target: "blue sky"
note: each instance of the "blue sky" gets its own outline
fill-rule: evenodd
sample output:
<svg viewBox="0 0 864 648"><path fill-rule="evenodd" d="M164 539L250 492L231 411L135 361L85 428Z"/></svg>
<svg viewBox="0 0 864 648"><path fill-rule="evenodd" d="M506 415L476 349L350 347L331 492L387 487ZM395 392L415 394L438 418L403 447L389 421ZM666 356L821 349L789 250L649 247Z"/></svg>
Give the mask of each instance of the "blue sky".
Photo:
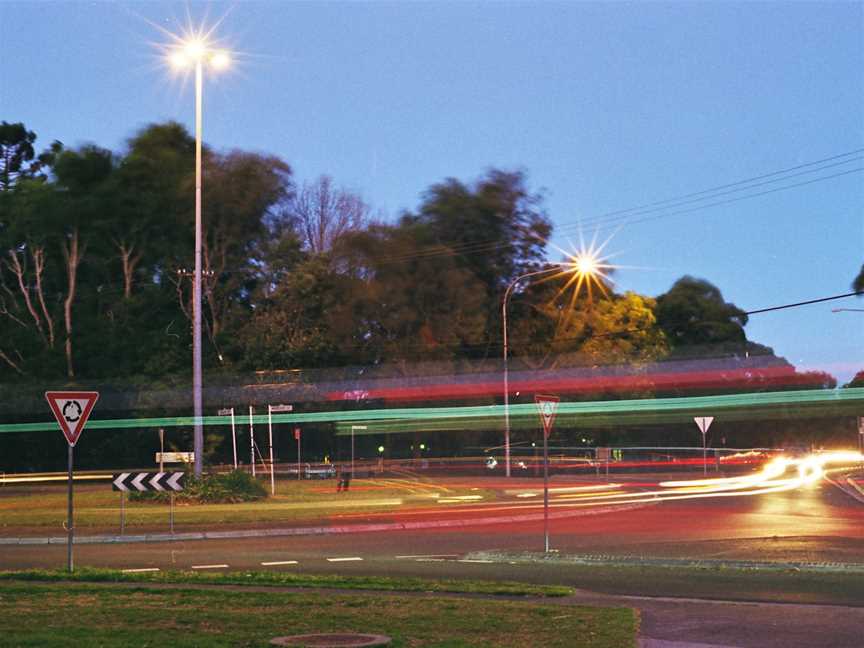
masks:
<svg viewBox="0 0 864 648"><path fill-rule="evenodd" d="M533 188L544 191L558 247L577 242L580 221L586 238L614 236L607 248L624 267L616 273L617 287L657 296L685 273L711 280L739 307L750 310L847 292L864 259L864 179L862 153L835 161L843 164L752 189L723 195L729 199L847 171L846 175L727 204L670 215L675 208L611 223L607 214L789 168L864 148L864 6L860 3L630 3L408 2L298 3L280 2L196 3L0 2L0 38L4 52L0 73L0 119L25 122L46 146L54 138L74 146L88 141L117 150L136 129L151 122L175 118L193 128L192 89L163 65L153 44L166 41L160 27L177 33L189 22L224 20L217 34L239 53L236 67L206 81L204 139L216 149L239 148L277 154L290 163L301 182L327 172L390 217L416 206L423 189L446 177L474 179L490 166L524 169ZM864 313L831 313L832 307L864 308L863 298L753 316L747 334L804 368L825 368L844 380L864 365Z"/></svg>

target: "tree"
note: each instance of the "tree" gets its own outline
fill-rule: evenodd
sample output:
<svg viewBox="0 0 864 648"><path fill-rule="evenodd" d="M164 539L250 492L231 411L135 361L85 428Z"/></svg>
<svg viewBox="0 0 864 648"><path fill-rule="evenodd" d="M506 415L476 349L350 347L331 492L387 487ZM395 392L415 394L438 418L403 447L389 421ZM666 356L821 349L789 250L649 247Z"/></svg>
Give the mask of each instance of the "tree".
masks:
<svg viewBox="0 0 864 648"><path fill-rule="evenodd" d="M123 281L123 299L130 300L136 281L164 272L179 259L188 257L188 250L192 243L194 231L190 232L190 216L193 212L194 168L195 142L183 126L174 121L161 124L152 124L138 131L128 142L128 149L117 169L115 188L118 197L114 217L111 222L109 234L121 265Z"/></svg>
<svg viewBox="0 0 864 648"><path fill-rule="evenodd" d="M34 145L37 133L27 130L23 123L9 123L3 120L0 124L0 193L10 190L21 177L34 177L44 168L51 165L54 159L62 150L62 144L56 141L52 143L51 147L38 156L35 155Z"/></svg>
<svg viewBox="0 0 864 648"><path fill-rule="evenodd" d="M247 314L263 260L257 255L270 232L268 224L276 213L284 212L285 201L291 197L293 190L290 166L279 158L236 151L224 155L210 154L205 158L205 178L203 204L202 276L203 321L207 335L220 357L219 340L233 316L238 316L238 328ZM191 282L187 282L188 274L179 269L171 279L175 285L179 303L184 314L191 322Z"/></svg>
<svg viewBox="0 0 864 648"><path fill-rule="evenodd" d="M859 292L864 292L864 264L853 282L852 287L854 291Z"/></svg>
<svg viewBox="0 0 864 648"><path fill-rule="evenodd" d="M63 303L63 316L66 335L64 346L68 377L72 379L75 375L73 357L73 306L76 300L79 268L84 259L89 244L101 245L101 236L105 223L112 216L108 201L110 193L109 182L114 169L113 154L109 151L90 145L75 151L65 151L59 155L54 164L53 170L56 177L57 197L59 203L52 229L60 233L60 245L66 273L66 288ZM104 257L104 252L100 250L99 257Z"/></svg>
<svg viewBox="0 0 864 648"><path fill-rule="evenodd" d="M295 221L304 249L317 254L330 250L336 240L347 232L362 229L369 221L370 208L358 195L343 188L335 188L331 177L323 175L312 183L305 183L288 207L291 216Z"/></svg>
<svg viewBox="0 0 864 648"><path fill-rule="evenodd" d="M748 320L746 313L735 305L724 300L721 292L717 287L705 280L684 276L675 282L670 290L657 298L656 316L658 324L664 332L673 350L699 348L728 353L741 353L745 351L747 342L744 327Z"/></svg>

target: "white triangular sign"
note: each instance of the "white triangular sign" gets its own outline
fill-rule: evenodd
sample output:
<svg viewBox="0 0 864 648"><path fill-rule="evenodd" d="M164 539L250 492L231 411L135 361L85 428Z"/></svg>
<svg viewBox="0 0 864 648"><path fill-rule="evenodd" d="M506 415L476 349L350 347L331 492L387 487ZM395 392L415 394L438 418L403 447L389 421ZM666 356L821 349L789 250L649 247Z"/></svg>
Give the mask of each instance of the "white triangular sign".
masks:
<svg viewBox="0 0 864 648"><path fill-rule="evenodd" d="M535 401L544 429L544 437L548 438L553 425L554 420L560 399L556 396L535 395Z"/></svg>
<svg viewBox="0 0 864 648"><path fill-rule="evenodd" d="M99 396L98 392L50 392L45 392L45 396L58 423L69 445L74 447L80 435Z"/></svg>
<svg viewBox="0 0 864 648"><path fill-rule="evenodd" d="M694 420L702 433L702 434L706 434L712 423L715 417L694 417Z"/></svg>

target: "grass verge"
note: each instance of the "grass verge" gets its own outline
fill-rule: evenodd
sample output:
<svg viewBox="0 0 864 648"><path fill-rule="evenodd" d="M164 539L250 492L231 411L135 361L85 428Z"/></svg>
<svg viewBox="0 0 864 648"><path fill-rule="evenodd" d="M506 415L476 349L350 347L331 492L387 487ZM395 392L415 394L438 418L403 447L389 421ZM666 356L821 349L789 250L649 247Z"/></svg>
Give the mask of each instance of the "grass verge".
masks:
<svg viewBox="0 0 864 648"><path fill-rule="evenodd" d="M751 568L717 565L685 565L663 566L629 563L584 564L566 556L539 560L511 554L496 554L496 560L534 565L538 574L549 572L579 588L609 594L695 598L768 602L862 606L864 602L864 580L860 571L761 567ZM489 559L493 554L477 553L481 557Z"/></svg>
<svg viewBox="0 0 864 648"><path fill-rule="evenodd" d="M192 584L227 585L258 585L286 587L415 592L468 593L473 594L546 597L562 597L573 593L573 589L565 586L528 584L515 582L450 579L431 579L404 577L321 575L260 571L228 572L168 571L133 573L110 569L80 568L71 574L62 570L46 570L0 571L0 581L81 582Z"/></svg>
<svg viewBox="0 0 864 648"><path fill-rule="evenodd" d="M310 592L254 591L144 587L120 589L94 583L39 583L8 580L0 582L0 645L25 647L82 646L201 646L265 647L274 636L321 632L354 632L383 633L393 638L393 648L520 648L526 646L572 648L626 648L635 646L638 617L632 609L553 605L526 601L463 599L431 596L408 597Z"/></svg>
<svg viewBox="0 0 864 648"><path fill-rule="evenodd" d="M469 495L480 496L487 500L495 500L495 491L465 487L450 488L442 484L405 480L380 479L376 480L353 480L349 493L336 493L336 480L277 480L277 494L264 500L235 503L193 503L177 501L175 509L175 527L180 531L191 528L238 525L285 525L311 523L325 517L341 518L362 513L380 513L399 510L402 506L419 507L438 507L438 498ZM67 497L65 484L29 488L11 487L0 489L0 535L40 535L45 531L61 534L66 515ZM109 483L99 484L75 484L75 524L80 531L90 533L119 533L120 511L120 494L112 491ZM126 533L166 531L168 523L168 504L160 501L127 501L125 507Z"/></svg>

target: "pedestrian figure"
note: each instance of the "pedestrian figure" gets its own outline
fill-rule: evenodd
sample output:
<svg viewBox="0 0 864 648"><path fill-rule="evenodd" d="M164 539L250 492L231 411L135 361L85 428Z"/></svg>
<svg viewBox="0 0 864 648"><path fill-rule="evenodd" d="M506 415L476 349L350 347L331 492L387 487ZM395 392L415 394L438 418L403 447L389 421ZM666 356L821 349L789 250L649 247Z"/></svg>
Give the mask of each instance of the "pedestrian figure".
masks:
<svg viewBox="0 0 864 648"><path fill-rule="evenodd" d="M344 469L341 465L337 467L337 492L348 491L350 482L351 475L351 471Z"/></svg>

